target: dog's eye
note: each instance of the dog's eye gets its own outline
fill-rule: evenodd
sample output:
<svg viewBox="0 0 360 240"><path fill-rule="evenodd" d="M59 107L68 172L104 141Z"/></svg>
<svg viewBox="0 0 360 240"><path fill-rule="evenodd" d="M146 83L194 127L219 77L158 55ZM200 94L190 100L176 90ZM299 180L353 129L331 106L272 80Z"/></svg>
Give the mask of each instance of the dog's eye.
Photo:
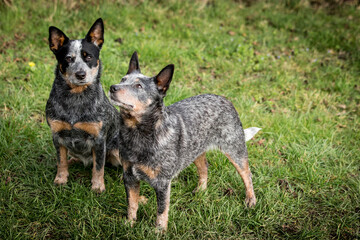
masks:
<svg viewBox="0 0 360 240"><path fill-rule="evenodd" d="M136 83L135 88L140 89L142 89L142 85L141 84L137 84Z"/></svg>
<svg viewBox="0 0 360 240"><path fill-rule="evenodd" d="M92 58L92 56L91 55L87 55L85 58L86 61L90 61Z"/></svg>
<svg viewBox="0 0 360 240"><path fill-rule="evenodd" d="M69 63L72 62L72 57L71 56L67 56L66 58L65 56L65 60Z"/></svg>
<svg viewBox="0 0 360 240"><path fill-rule="evenodd" d="M127 79L125 78L123 78L122 77L121 82L123 82Z"/></svg>

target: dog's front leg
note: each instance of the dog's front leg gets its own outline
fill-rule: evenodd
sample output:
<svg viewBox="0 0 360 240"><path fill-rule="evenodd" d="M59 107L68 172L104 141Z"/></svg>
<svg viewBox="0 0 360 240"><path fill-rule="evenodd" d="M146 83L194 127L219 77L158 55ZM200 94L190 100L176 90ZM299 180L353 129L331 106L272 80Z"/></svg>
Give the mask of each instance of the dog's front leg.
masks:
<svg viewBox="0 0 360 240"><path fill-rule="evenodd" d="M137 213L139 200L140 186L140 181L135 178L132 174L131 172L127 171L127 166L126 164L125 166L123 162L124 171L124 181L126 192L128 205L127 214L128 220L132 227L135 222L137 218Z"/></svg>
<svg viewBox="0 0 360 240"><path fill-rule="evenodd" d="M170 193L171 183L170 179L165 181L160 181L154 186L157 198L157 208L158 206L157 212L156 227L159 232L163 232L167 230L168 220L168 216L170 201Z"/></svg>
<svg viewBox="0 0 360 240"><path fill-rule="evenodd" d="M106 150L105 149L105 141L99 141L92 150L93 160L92 181L92 190L99 193L105 191L104 176L105 155Z"/></svg>
<svg viewBox="0 0 360 240"><path fill-rule="evenodd" d="M68 170L67 151L67 150L64 146L54 142L54 145L56 149L57 155L57 173L55 178L54 183L59 185L63 185L67 183L69 173Z"/></svg>

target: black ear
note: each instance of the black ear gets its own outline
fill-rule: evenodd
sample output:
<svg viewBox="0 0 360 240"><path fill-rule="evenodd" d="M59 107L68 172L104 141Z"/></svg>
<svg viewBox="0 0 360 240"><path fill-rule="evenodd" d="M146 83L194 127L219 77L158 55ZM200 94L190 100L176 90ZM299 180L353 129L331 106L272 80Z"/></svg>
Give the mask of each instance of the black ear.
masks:
<svg viewBox="0 0 360 240"><path fill-rule="evenodd" d="M132 72L137 71L138 73L142 72L140 70L138 56L137 52L135 51L132 56L130 61L128 70L127 74L131 74Z"/></svg>
<svg viewBox="0 0 360 240"><path fill-rule="evenodd" d="M102 45L104 42L104 26L103 21L100 17L99 19L97 19L90 29L85 38L87 41L93 43L101 49Z"/></svg>
<svg viewBox="0 0 360 240"><path fill-rule="evenodd" d="M69 38L59 29L55 27L51 26L50 28L49 26L49 46L52 52L53 51L55 53L64 45L69 41Z"/></svg>
<svg viewBox="0 0 360 240"><path fill-rule="evenodd" d="M160 93L165 94L168 89L173 76L174 70L174 66L172 63L161 70L159 74L155 77L155 82Z"/></svg>

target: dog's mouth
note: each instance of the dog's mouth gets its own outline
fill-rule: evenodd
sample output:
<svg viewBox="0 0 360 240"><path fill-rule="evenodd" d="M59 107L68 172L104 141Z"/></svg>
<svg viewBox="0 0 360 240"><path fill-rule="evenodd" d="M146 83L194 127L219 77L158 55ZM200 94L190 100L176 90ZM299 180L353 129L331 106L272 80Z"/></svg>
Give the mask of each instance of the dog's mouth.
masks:
<svg viewBox="0 0 360 240"><path fill-rule="evenodd" d="M86 85L89 83L85 80L77 80L76 83L76 85L80 86L85 85Z"/></svg>
<svg viewBox="0 0 360 240"><path fill-rule="evenodd" d="M117 98L116 96L110 93L110 100L112 104L118 106L122 109L127 110L131 110L135 107L133 105L129 104L123 102L118 99Z"/></svg>

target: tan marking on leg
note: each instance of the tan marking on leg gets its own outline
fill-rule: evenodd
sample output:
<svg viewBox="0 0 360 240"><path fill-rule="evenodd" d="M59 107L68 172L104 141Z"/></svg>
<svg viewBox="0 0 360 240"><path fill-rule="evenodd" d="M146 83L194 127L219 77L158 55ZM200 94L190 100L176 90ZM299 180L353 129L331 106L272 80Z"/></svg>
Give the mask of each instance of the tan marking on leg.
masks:
<svg viewBox="0 0 360 240"><path fill-rule="evenodd" d="M160 167L158 167L154 169L150 167L145 165L138 164L135 166L147 176L151 179L152 179L156 178L160 171Z"/></svg>
<svg viewBox="0 0 360 240"><path fill-rule="evenodd" d="M127 161L121 158L122 159L120 159L122 164L123 170L125 173L127 170L130 166L131 165L130 162Z"/></svg>
<svg viewBox="0 0 360 240"><path fill-rule="evenodd" d="M252 175L249 167L248 160L247 158L243 160L243 168L242 168L231 158L229 154L225 154L230 161L236 169L237 171L240 175L244 183L246 190L246 197L245 201L246 203L249 207L253 207L256 203L256 199L255 194L253 188L252 179L251 177Z"/></svg>
<svg viewBox="0 0 360 240"><path fill-rule="evenodd" d="M161 214L159 214L157 213L156 225L158 233L159 232L164 232L167 230L168 222L168 216L170 201L170 193L171 185L170 183L167 191L166 200L166 206L164 212Z"/></svg>
<svg viewBox="0 0 360 240"><path fill-rule="evenodd" d="M112 164L112 165L117 167L118 166L120 165L121 167L121 162L119 154L119 149L112 149L114 150L110 150L107 154L107 158L106 160Z"/></svg>
<svg viewBox="0 0 360 240"><path fill-rule="evenodd" d="M208 170L208 166L205 153L202 153L194 162L195 166L196 165L199 176L198 186L194 191L196 192L200 190L204 190L207 188Z"/></svg>
<svg viewBox="0 0 360 240"><path fill-rule="evenodd" d="M96 168L96 154L94 148L92 151L93 159L93 163L92 178L91 183L92 181L92 190L99 193L105 191L104 176L104 164L102 167L99 171Z"/></svg>
<svg viewBox="0 0 360 240"><path fill-rule="evenodd" d="M49 118L47 119L51 129L53 133L55 133L65 130L71 130L72 128L70 124L64 121L57 120L53 120Z"/></svg>
<svg viewBox="0 0 360 240"><path fill-rule="evenodd" d="M57 174L55 178L54 183L57 184L62 185L67 183L69 173L68 170L67 151L67 149L63 146L61 144L59 151L60 157L59 155L60 160L57 164Z"/></svg>
<svg viewBox="0 0 360 240"><path fill-rule="evenodd" d="M76 128L84 131L91 135L95 136L96 137L98 136L101 130L103 123L102 121L98 122L76 122L78 123L74 124L74 128Z"/></svg>
<svg viewBox="0 0 360 240"><path fill-rule="evenodd" d="M128 209L127 211L128 215L128 219L130 222L132 227L135 222L137 217L137 213L139 200L140 185L139 183L133 188L129 188L128 191Z"/></svg>

